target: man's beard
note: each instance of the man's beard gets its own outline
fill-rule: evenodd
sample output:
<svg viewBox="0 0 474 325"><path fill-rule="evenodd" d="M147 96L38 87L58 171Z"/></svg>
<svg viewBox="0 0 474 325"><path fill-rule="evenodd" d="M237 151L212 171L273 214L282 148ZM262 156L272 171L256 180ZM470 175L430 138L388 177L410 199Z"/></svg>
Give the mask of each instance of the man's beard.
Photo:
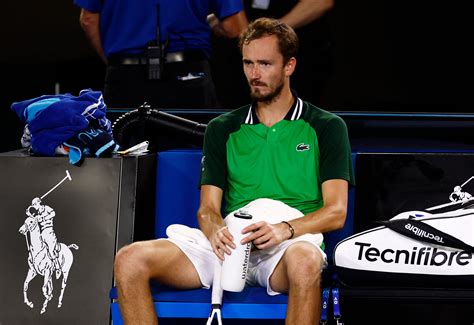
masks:
<svg viewBox="0 0 474 325"><path fill-rule="evenodd" d="M264 95L259 92L253 91L250 88L250 97L251 97L253 101L261 102L265 104L269 104L273 102L281 93L284 86L284 83L282 79L281 82L277 85L275 89L269 93Z"/></svg>

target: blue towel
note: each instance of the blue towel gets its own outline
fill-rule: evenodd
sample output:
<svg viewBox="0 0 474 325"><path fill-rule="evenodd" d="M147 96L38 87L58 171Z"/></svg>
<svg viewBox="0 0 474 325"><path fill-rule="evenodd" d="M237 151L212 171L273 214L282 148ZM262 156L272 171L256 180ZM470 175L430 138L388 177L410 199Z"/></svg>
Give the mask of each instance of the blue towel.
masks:
<svg viewBox="0 0 474 325"><path fill-rule="evenodd" d="M118 147L112 137L105 131L100 128L96 128L91 124L87 129L83 130L68 140L64 143L69 149L69 160L71 164L78 165L82 163L83 156L108 157L119 148Z"/></svg>
<svg viewBox="0 0 474 325"><path fill-rule="evenodd" d="M28 124L28 128L31 134L31 148L33 152L47 156L54 156L56 148L72 137L88 127L90 122L95 121L99 126L102 129L112 136L111 123L106 117L106 106L100 91L93 91L90 89L83 89L77 97L70 94L50 95L45 95L31 99L13 103L10 108L17 114L21 121Z"/></svg>

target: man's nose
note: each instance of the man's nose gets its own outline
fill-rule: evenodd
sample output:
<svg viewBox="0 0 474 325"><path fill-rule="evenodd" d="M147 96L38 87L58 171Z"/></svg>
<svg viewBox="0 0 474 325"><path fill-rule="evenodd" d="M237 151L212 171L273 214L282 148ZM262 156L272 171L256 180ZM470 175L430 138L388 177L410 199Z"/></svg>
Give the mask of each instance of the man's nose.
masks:
<svg viewBox="0 0 474 325"><path fill-rule="evenodd" d="M258 67L259 66L255 66L251 69L250 74L251 78L254 79L259 79L260 77L260 71Z"/></svg>

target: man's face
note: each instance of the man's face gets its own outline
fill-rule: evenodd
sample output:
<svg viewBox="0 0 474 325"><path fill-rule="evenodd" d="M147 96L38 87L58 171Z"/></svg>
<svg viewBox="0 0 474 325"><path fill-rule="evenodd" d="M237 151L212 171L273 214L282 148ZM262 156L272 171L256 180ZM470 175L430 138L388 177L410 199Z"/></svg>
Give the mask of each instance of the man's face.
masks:
<svg viewBox="0 0 474 325"><path fill-rule="evenodd" d="M261 102L270 102L276 98L281 92L293 70L288 71L288 64L284 64L283 58L278 49L278 42L276 36L273 35L250 41L252 42L244 45L242 49L244 72L249 83L252 99ZM293 62L294 58L288 62Z"/></svg>

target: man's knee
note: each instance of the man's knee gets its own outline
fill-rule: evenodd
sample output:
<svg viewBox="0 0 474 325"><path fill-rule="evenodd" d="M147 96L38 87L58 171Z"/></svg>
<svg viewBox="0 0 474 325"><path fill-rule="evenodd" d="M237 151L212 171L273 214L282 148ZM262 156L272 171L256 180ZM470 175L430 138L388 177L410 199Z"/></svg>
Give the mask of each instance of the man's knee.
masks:
<svg viewBox="0 0 474 325"><path fill-rule="evenodd" d="M152 279L156 280L160 283L180 288L197 288L202 286L200 280L199 276L193 264L188 259L178 246L166 240L150 240L152 241L136 242L120 249L116 256L115 260L114 269L115 277L119 286L128 283L143 283Z"/></svg>
<svg viewBox="0 0 474 325"><path fill-rule="evenodd" d="M115 276L118 281L124 280L128 278L145 277L149 274L149 270L147 268L147 261L146 244L142 242L135 242L120 249L115 258L114 266L114 270Z"/></svg>
<svg viewBox="0 0 474 325"><path fill-rule="evenodd" d="M323 263L323 259L320 251L316 247L309 243L301 242L297 242L289 247L287 250L286 259L288 279L290 283L308 285L313 283L319 285Z"/></svg>

